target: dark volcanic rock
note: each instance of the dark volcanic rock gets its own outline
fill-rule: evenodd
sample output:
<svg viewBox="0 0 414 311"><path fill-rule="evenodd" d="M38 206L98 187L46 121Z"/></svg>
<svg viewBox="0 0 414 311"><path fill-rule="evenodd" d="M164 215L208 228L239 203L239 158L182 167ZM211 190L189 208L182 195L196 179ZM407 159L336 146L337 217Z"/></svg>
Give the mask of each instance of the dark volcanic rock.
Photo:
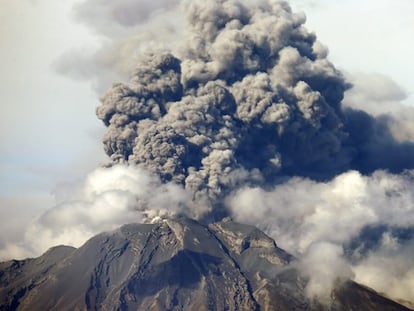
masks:
<svg viewBox="0 0 414 311"><path fill-rule="evenodd" d="M78 249L62 246L53 248L39 258L20 261L14 260L0 264L0 310L183 310L409 310L377 294L373 291L350 281L332 292L333 303L328 307L310 301L304 294L305 281L289 263L295 261L293 257L277 247L273 240L254 227L238 224L228 220L206 226L189 219L175 219L153 224L135 224L125 225L116 231L95 236Z"/></svg>

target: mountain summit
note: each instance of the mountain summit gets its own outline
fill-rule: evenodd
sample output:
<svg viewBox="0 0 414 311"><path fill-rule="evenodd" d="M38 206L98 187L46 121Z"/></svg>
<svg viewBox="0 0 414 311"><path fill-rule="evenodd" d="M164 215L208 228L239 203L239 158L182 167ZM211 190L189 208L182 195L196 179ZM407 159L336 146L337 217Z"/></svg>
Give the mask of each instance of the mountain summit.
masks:
<svg viewBox="0 0 414 311"><path fill-rule="evenodd" d="M319 303L306 297L305 290L307 280L299 275L295 268L295 258L279 248L273 240L255 227L240 224L227 219L207 226L186 218L166 219L154 224L127 224L112 232L99 234L77 249L65 246L54 247L38 258L0 263L0 310L200 310L410 310L352 281L340 285L332 292L330 305Z"/></svg>

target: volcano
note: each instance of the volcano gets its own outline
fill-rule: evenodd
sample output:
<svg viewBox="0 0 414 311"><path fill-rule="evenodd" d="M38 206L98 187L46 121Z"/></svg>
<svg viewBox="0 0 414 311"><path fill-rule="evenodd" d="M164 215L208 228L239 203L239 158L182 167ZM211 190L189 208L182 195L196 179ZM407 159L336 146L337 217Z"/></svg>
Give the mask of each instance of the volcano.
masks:
<svg viewBox="0 0 414 311"><path fill-rule="evenodd" d="M330 295L330 302L308 298L305 292L307 279L301 276L295 267L296 259L276 245L275 241L255 227L234 222L228 218L208 225L186 218L164 219L152 224L127 224L114 231L97 235L78 248L59 246L52 248L38 258L0 263L0 310L410 310L405 307L382 296L370 289L350 280L338 283Z"/></svg>

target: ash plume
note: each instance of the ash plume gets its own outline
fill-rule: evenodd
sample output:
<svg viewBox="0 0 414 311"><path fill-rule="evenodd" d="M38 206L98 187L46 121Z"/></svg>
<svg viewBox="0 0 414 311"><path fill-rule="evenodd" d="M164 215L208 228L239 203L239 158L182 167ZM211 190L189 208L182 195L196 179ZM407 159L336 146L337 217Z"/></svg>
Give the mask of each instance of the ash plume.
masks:
<svg viewBox="0 0 414 311"><path fill-rule="evenodd" d="M405 170L414 168L414 146L409 122L400 118L409 108L401 108L399 113L374 113L352 99L372 98L374 85L382 89L373 100L382 104L394 98L399 102L405 96L391 80L379 79L369 84L370 90L366 90L361 82L354 93L343 106L344 95L353 87L329 60L327 49L304 27L305 15L293 13L285 1L242 1L220 0L211 2L183 1L180 7L187 19L186 30L170 51L154 51L141 56L128 82L115 84L103 97L96 113L108 128L103 141L105 150L114 165L121 162L140 166L159 176L162 181L180 184L191 194L195 205L210 204L208 220L230 215L237 220L257 225L302 259L301 270L310 280L308 294L322 300L329 300L327 294L338 281L354 276L371 286L383 289L385 274L377 282L367 279L368 264L380 262L385 253L381 249L358 257L358 248L350 250L346 246L355 243L358 234L368 226L388 225L392 228L413 228L414 224L408 216L414 204L408 185L412 184L410 171L400 176ZM411 301L411 293L397 286L391 296ZM404 263L404 284L412 283L411 268ZM408 239L397 242L398 250L412 242ZM345 217L344 224L334 225L338 214ZM363 187L359 190L349 184L350 179ZM382 198L384 188L392 190ZM342 199L341 189L350 195ZM404 186L394 185L401 179ZM398 129L401 124L404 129L403 135ZM406 204L403 209L390 209ZM359 240L362 248L367 241ZM383 266L372 264L371 269ZM401 195L393 196L394 190ZM396 258L395 262L406 262Z"/></svg>
<svg viewBox="0 0 414 311"><path fill-rule="evenodd" d="M38 246L29 237L42 236L43 248L59 241L77 245L91 235L128 221L147 221L160 216L182 214L207 221L228 216L257 226L269 233L286 250L301 258L300 270L310 279L308 294L324 300L337 281L352 277L385 292L387 278L396 284L401 280L406 284L414 284L412 264L405 258L414 253L413 234L406 238L395 234L400 228L413 233L414 130L411 125L413 111L399 103L406 96L394 83L383 78L347 78L328 60L328 51L304 25L305 15L293 13L287 2L274 0L155 1L125 0L110 4L103 0L88 0L76 7L78 18L91 18L94 28L109 38L97 55L79 65L91 76L89 69L102 80L110 78L130 72L130 81L114 84L104 95L96 112L107 128L102 142L110 163L90 176L112 181L109 187L100 184L92 191L83 184L84 194L69 204L60 203L31 224L26 243L34 249ZM414 302L413 292L404 285L395 285L389 295ZM363 234L367 227L376 229L376 248L371 249ZM384 262L395 263L402 269L398 271L384 269ZM180 20L186 18L186 25L169 27L172 20ZM73 67L74 58L63 58L59 68L65 72L65 59ZM370 271L375 271L377 279L369 279ZM398 103L398 111L387 107ZM116 209L113 196L121 202ZM68 236L78 239L74 242L66 240ZM132 9L143 9L135 15ZM349 81L357 83L354 89ZM126 179L132 186L124 185Z"/></svg>
<svg viewBox="0 0 414 311"><path fill-rule="evenodd" d="M115 84L104 96L96 114L108 128L104 141L105 151L115 163L124 161L140 165L161 176L162 180L177 182L193 193L195 198L207 196L214 204L241 185L250 184L273 186L281 175L296 175L325 180L351 168L368 174L381 167L397 172L414 166L414 144L400 143L393 138L386 118L373 117L360 110L341 109L344 92L351 86L328 60L326 51L311 33L304 28L305 16L292 13L287 3L279 1L262 1L255 3L236 1L190 1L183 4L188 22L186 34L176 56L169 53L154 53L138 64L128 83Z"/></svg>
<svg viewBox="0 0 414 311"><path fill-rule="evenodd" d="M279 175L298 173L328 176L348 166L351 160L352 148L346 145L348 134L344 128L344 117L339 105L348 86L343 77L326 58L326 53L313 35L304 29L304 16L293 14L285 2L263 2L246 6L238 1L218 1L211 3L194 1L185 4L188 23L188 30L178 57L171 54L154 54L138 65L129 83L115 84L104 96L96 114L108 128L104 138L105 151L115 163L125 161L140 165L161 176L162 180L178 182L193 193L195 198L206 196L214 203L242 184L274 184Z"/></svg>

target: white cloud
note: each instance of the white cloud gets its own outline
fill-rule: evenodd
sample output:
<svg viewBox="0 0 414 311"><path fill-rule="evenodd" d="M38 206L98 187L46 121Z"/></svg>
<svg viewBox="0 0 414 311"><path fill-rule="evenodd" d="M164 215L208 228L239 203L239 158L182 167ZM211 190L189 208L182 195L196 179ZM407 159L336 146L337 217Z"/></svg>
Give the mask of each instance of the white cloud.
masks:
<svg viewBox="0 0 414 311"><path fill-rule="evenodd" d="M343 257L343 248L337 245L327 242L317 242L319 243L312 244L302 258L299 265L300 270L305 276L309 277L309 281L305 289L306 294L310 297L328 305L332 302L330 295L333 289L341 283L354 277L353 273L350 266Z"/></svg>
<svg viewBox="0 0 414 311"><path fill-rule="evenodd" d="M55 245L63 244L77 247L84 243L90 237L103 231L112 230L126 223L149 221L154 218L168 215L183 214L196 218L208 211L207 207L195 207L191 200L191 195L185 191L182 187L172 183L162 184L158 178L138 167L122 165L118 165L108 168L99 168L89 174L83 182L75 185L63 187L59 190L55 206L48 210L28 225L24 240L17 243L4 245L0 251L0 258L6 258L38 255Z"/></svg>
<svg viewBox="0 0 414 311"><path fill-rule="evenodd" d="M383 225L396 228L414 228L414 171L407 171L399 176L382 171L376 171L372 176L364 176L355 171L349 171L336 177L331 181L323 183L300 178L293 178L269 191L258 188L246 188L238 191L227 199L228 204L235 220L260 227L276 240L279 246L303 259L301 267L305 275L311 278L308 290L311 296L321 296L323 291L336 280L334 271L339 278L350 273L351 262L346 264L342 256L342 247L358 237L362 229L368 226ZM405 243L401 245L397 238L390 239L390 233L385 233L381 247L377 251L373 250L367 256L352 264L356 280L383 292L395 299L401 298L414 302L411 287L405 288L413 283L413 265L414 243ZM387 284L394 284L392 290L387 289Z"/></svg>
<svg viewBox="0 0 414 311"><path fill-rule="evenodd" d="M371 251L367 257L353 267L356 276L355 280L361 283L376 289L376 290L402 302L412 302L406 305L412 308L414 304L414 239L402 244L391 233L384 233L380 246L376 251Z"/></svg>

